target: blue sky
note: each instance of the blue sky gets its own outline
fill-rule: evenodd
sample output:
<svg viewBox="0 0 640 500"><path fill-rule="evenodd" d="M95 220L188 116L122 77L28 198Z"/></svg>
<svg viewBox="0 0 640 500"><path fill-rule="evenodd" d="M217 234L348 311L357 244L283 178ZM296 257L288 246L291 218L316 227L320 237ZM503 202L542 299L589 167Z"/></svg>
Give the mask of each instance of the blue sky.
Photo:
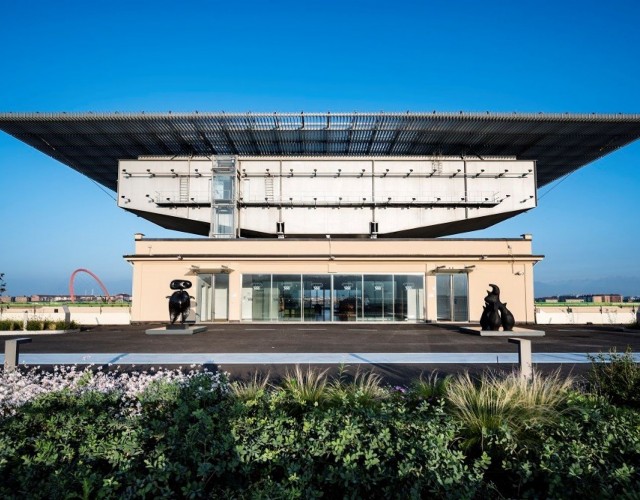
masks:
<svg viewBox="0 0 640 500"><path fill-rule="evenodd" d="M250 2L186 1L30 1L4 3L0 16L0 111L225 111L229 112L346 111L445 111L639 113L640 2L634 1L449 1L274 1ZM112 293L130 290L131 269L121 256L133 250L133 234L139 231L151 237L185 236L159 228L116 207L115 198L85 177L0 132L0 272L5 272L9 294L66 292L72 270L85 266L100 276ZM637 199L640 191L640 143L636 143L541 189L538 208L469 237L516 237L525 232L534 234L534 251L547 256L536 268L537 295L549 293L615 292L640 294L640 219Z"/></svg>

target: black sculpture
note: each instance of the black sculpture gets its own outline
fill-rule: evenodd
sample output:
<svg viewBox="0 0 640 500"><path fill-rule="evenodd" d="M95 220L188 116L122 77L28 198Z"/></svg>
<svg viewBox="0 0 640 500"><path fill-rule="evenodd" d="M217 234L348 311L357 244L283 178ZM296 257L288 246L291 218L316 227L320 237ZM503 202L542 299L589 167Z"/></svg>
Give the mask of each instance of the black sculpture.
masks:
<svg viewBox="0 0 640 500"><path fill-rule="evenodd" d="M515 320L513 315L507 308L505 303L500 305L500 309L499 307L502 322L502 326L504 331L512 331L515 324Z"/></svg>
<svg viewBox="0 0 640 500"><path fill-rule="evenodd" d="M179 315L181 315L181 324L184 324L189 312L190 306L190 299L195 297L190 296L185 290L191 288L192 284L189 280L173 280L170 284L170 289L175 290L171 296L167 297L169 300L169 311L171 324L174 324Z"/></svg>
<svg viewBox="0 0 640 500"><path fill-rule="evenodd" d="M490 283L491 290L485 298L485 305L480 320L481 330L498 331L502 325L503 331L512 331L515 324L515 320L513 315L506 307L507 304L500 301L500 288L496 285Z"/></svg>

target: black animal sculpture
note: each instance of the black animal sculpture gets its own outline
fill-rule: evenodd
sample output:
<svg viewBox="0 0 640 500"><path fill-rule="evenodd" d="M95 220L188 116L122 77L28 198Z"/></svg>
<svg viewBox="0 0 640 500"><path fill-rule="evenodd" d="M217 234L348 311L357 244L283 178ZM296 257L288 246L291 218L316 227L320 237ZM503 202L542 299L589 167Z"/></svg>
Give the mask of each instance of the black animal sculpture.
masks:
<svg viewBox="0 0 640 500"><path fill-rule="evenodd" d="M500 288L496 285L490 283L491 291L487 291L487 295L484 300L485 304L480 320L481 330L498 331L502 325L504 331L512 331L515 321L513 314L507 309L506 304L501 303L500 298Z"/></svg>
<svg viewBox="0 0 640 500"><path fill-rule="evenodd" d="M481 326L482 330L497 331L500 327L502 323L498 306L498 304L494 302L488 302L484 307L483 314L481 318Z"/></svg>
<svg viewBox="0 0 640 500"><path fill-rule="evenodd" d="M515 320L513 315L507 308L507 303L502 303L499 308L502 322L502 327L504 331L512 331L515 324Z"/></svg>
<svg viewBox="0 0 640 500"><path fill-rule="evenodd" d="M480 322L482 330L497 331L501 325L501 319L499 313L499 299L500 289L495 285L490 285L493 290L486 292L488 293L484 300L485 304L481 317Z"/></svg>
<svg viewBox="0 0 640 500"><path fill-rule="evenodd" d="M189 280L173 280L170 284L170 289L175 290L171 296L167 297L169 300L169 311L171 324L174 324L179 315L181 315L181 324L184 324L190 308L190 300L192 297L184 290L191 288L192 284Z"/></svg>

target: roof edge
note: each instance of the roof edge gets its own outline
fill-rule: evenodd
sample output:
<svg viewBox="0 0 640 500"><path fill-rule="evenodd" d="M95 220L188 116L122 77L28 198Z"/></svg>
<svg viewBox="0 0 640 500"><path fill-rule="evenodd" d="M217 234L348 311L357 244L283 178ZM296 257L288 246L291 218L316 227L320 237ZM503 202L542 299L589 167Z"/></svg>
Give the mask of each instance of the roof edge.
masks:
<svg viewBox="0 0 640 500"><path fill-rule="evenodd" d="M189 112L115 112L0 112L0 121L20 121L27 120L40 121L59 120L63 121L83 119L90 120L102 120L106 119L123 120L133 119L184 118L202 118L277 117L380 117L405 118L456 119L462 120L469 119L475 120L479 119L511 121L562 121L569 120L573 121L606 122L640 122L640 113L555 113L531 112L527 113L509 112L436 112L289 112L261 112L257 113L249 112L201 112L197 111Z"/></svg>

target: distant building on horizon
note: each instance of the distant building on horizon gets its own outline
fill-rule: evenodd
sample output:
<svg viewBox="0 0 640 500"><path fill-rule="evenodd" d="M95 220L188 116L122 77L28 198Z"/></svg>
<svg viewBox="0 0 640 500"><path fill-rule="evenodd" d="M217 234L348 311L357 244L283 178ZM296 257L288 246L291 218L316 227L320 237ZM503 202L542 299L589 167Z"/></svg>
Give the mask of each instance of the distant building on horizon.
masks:
<svg viewBox="0 0 640 500"><path fill-rule="evenodd" d="M44 303L67 302L71 302L71 296L67 294L66 295L58 294L31 294L33 295L11 296L5 295L0 297L0 303ZM104 296L90 295L75 295L75 302L93 302L100 303L127 302L131 302L131 295L127 293L120 293L115 295L111 295L108 299Z"/></svg>
<svg viewBox="0 0 640 500"><path fill-rule="evenodd" d="M608 303L623 302L623 297L619 294L594 294L586 296L586 301L594 303Z"/></svg>
<svg viewBox="0 0 640 500"><path fill-rule="evenodd" d="M620 294L582 294L580 295L565 295L546 297L536 297L535 301L539 303L612 303L635 302L640 300L640 297L632 296L625 297Z"/></svg>

